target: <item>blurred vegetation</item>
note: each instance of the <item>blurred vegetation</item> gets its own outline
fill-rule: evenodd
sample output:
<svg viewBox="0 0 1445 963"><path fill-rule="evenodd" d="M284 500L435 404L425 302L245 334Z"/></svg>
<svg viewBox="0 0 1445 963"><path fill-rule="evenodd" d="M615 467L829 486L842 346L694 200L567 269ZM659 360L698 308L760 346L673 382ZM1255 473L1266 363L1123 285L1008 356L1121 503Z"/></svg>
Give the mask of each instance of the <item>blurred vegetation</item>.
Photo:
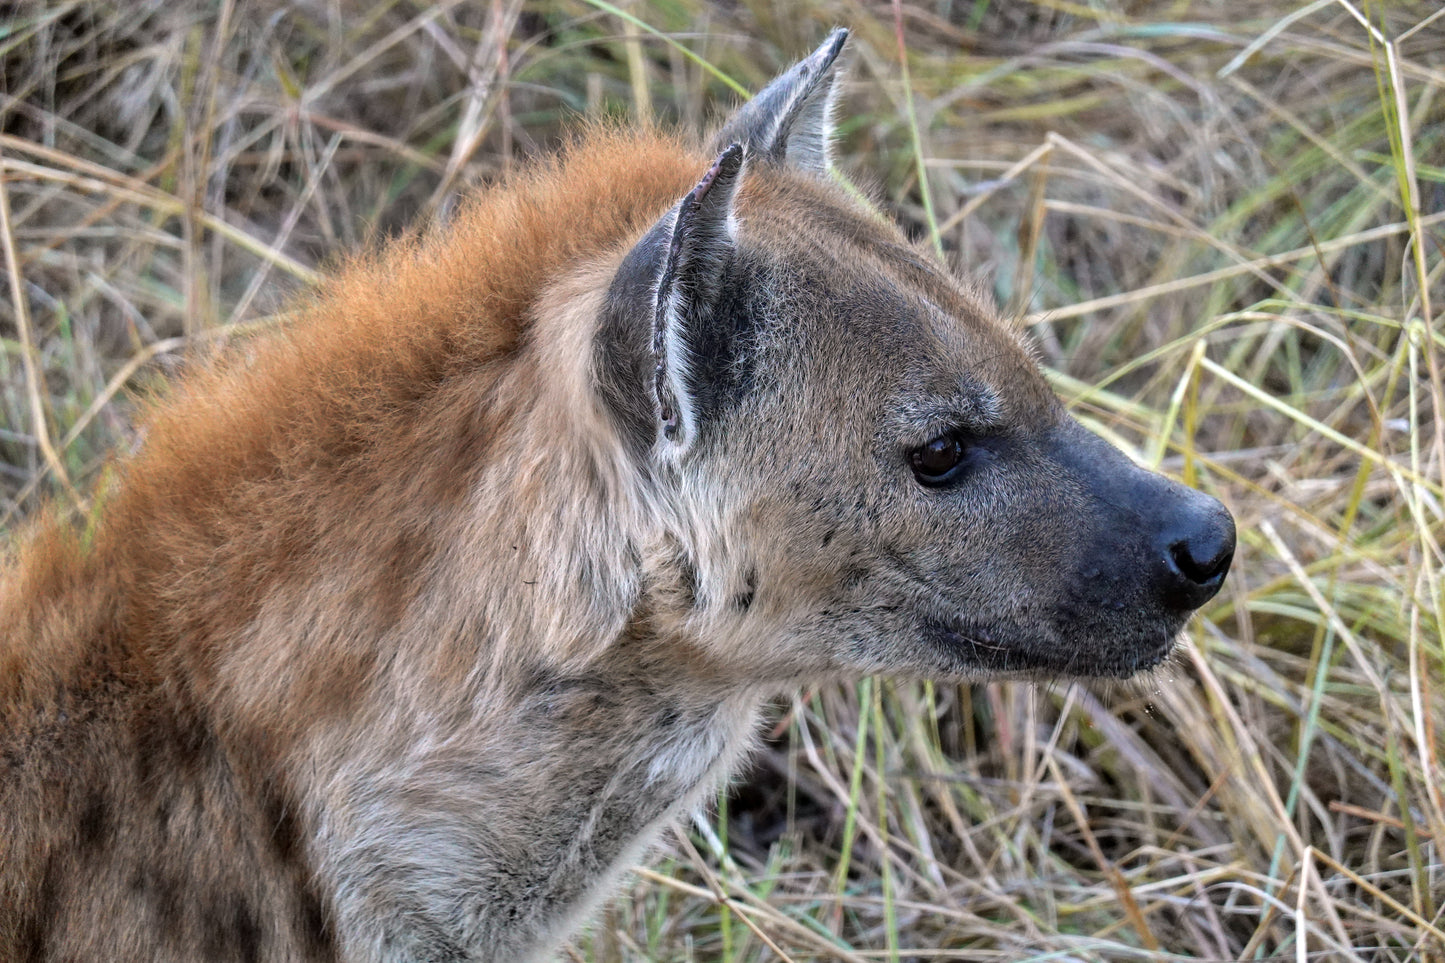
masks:
<svg viewBox="0 0 1445 963"><path fill-rule="evenodd" d="M1138 457L1221 497L1240 521L1241 549L1225 591L1194 622L1178 658L1148 681L1115 687L929 686L877 681L805 692L779 707L766 754L730 796L667 839L662 854L567 952L576 960L1445 960L1444 645L1441 637L1445 379L1445 12L1434 2L1163 0L822 0L801 4L515 0L48 0L0 6L0 212L8 290L0 309L0 515L11 530L47 497L85 512L108 459L137 445L132 398L197 358L279 323L287 300L340 253L445 218L456 198L557 145L580 118L607 115L703 126L842 23L855 30L839 124L839 166L912 231L1034 327L1043 361L1076 414Z"/></svg>

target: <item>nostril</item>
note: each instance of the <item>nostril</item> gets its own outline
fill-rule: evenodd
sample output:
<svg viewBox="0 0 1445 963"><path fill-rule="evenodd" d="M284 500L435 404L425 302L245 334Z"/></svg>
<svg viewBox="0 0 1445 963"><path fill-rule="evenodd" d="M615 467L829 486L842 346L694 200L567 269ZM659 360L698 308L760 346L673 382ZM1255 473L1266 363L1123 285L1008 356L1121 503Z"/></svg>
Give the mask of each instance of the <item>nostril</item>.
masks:
<svg viewBox="0 0 1445 963"><path fill-rule="evenodd" d="M1226 572L1232 559L1234 545L1231 537L1226 544L1225 539L1217 537L1196 538L1190 539L1181 539L1170 546L1170 555L1180 573L1195 583L1207 583Z"/></svg>
<svg viewBox="0 0 1445 963"><path fill-rule="evenodd" d="M1220 505L1218 510L1209 514L1194 525L1189 532L1170 541L1167 550L1171 575L1164 584L1165 597L1173 607L1184 609L1197 608L1217 593L1231 564L1235 546L1235 529L1232 517Z"/></svg>

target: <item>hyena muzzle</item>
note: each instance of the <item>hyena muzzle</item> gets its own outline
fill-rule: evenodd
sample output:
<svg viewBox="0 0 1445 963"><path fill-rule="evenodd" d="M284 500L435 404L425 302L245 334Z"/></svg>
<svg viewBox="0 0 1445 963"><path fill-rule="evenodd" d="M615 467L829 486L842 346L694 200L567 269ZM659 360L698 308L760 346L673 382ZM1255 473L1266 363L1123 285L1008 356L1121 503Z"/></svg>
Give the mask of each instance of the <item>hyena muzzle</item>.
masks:
<svg viewBox="0 0 1445 963"><path fill-rule="evenodd" d="M667 819L713 790L744 757L766 698L792 685L878 673L938 679L1124 677L1165 660L1190 613L1217 593L1233 556L1234 523L1217 501L1143 469L1078 425L1050 392L1018 334L935 260L843 190L829 171L829 124L843 30L739 110L705 149L654 133L590 132L557 160L477 197L444 233L392 248L341 273L284 334L248 345L246 358L188 376L152 415L142 449L122 466L83 538L56 520L40 522L5 570L0 615L0 958L22 960L519 960L546 956Z"/></svg>

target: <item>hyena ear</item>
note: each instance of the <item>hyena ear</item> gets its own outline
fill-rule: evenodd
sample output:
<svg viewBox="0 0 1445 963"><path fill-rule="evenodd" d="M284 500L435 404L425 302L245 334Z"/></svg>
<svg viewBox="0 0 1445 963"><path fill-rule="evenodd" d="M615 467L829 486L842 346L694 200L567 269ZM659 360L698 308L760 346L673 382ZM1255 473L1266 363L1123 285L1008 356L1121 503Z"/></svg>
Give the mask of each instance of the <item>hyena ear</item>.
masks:
<svg viewBox="0 0 1445 963"><path fill-rule="evenodd" d="M691 350L709 324L720 293L723 277L733 256L735 241L733 204L744 166L744 148L735 142L722 151L700 182L679 204L656 292L651 341L654 370L653 386L664 438L685 448L697 431L693 385L688 373L693 361Z"/></svg>
<svg viewBox="0 0 1445 963"><path fill-rule="evenodd" d="M828 171L831 134L831 109L837 85L837 59L849 36L848 30L839 27L813 53L773 81L746 104L726 123L714 143L719 146L738 142L746 148L750 159L763 159L818 173Z"/></svg>

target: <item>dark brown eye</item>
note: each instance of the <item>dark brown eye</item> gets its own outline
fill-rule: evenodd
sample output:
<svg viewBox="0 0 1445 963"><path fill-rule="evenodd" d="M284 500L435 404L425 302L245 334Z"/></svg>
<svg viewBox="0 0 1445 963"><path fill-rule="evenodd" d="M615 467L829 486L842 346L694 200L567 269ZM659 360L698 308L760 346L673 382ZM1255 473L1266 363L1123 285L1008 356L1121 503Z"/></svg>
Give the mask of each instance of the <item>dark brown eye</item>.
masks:
<svg viewBox="0 0 1445 963"><path fill-rule="evenodd" d="M966 459L967 447L956 434L948 434L932 439L909 453L910 464L918 481L924 485L935 486L946 484L955 478Z"/></svg>

